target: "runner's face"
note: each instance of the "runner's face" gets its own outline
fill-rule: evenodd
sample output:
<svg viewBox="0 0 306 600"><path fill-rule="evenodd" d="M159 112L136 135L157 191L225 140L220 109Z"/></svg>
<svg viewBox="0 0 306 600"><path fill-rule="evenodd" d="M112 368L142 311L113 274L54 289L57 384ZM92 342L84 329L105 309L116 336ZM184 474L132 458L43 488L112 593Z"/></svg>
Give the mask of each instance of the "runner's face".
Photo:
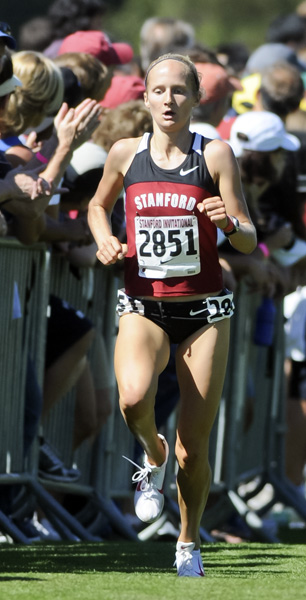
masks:
<svg viewBox="0 0 306 600"><path fill-rule="evenodd" d="M188 67L179 61L170 59L162 61L153 67L148 76L147 90L144 95L146 106L150 109L153 119L162 130L176 130L184 126L190 119L192 109L198 102L190 82L190 74L188 71Z"/></svg>

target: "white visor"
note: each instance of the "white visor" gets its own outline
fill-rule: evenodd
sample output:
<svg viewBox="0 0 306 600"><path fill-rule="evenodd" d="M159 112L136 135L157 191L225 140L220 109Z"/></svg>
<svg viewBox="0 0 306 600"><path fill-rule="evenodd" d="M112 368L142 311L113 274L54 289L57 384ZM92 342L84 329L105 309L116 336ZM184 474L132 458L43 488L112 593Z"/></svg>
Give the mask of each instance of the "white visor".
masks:
<svg viewBox="0 0 306 600"><path fill-rule="evenodd" d="M14 91L16 87L21 87L22 83L19 78L14 75L9 79L4 82L4 83L0 84L0 97L6 96Z"/></svg>

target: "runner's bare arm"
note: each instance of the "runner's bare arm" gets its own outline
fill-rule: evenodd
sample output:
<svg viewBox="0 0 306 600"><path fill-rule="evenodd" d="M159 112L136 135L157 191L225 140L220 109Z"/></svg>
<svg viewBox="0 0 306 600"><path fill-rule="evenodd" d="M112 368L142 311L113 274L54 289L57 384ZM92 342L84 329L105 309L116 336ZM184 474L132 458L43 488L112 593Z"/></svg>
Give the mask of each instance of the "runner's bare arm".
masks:
<svg viewBox="0 0 306 600"><path fill-rule="evenodd" d="M89 225L98 247L97 257L103 264L108 265L113 264L118 260L122 259L127 253L127 245L120 242L117 237L112 235L111 222L110 218L114 206L119 194L123 187L123 181L124 175L134 155L136 146L135 140L121 140L113 145L108 155L104 168L104 172L102 178L95 194L89 203L88 216Z"/></svg>
<svg viewBox="0 0 306 600"><path fill-rule="evenodd" d="M238 250L247 254L252 252L256 247L256 230L251 220L242 189L238 164L230 146L226 143L218 140L215 140L207 145L204 154L209 171L215 182L219 186L220 196L205 199L198 207L200 211L205 213L215 225L221 229L225 229L228 224L227 216L235 216L239 221L240 226L239 231L229 238L232 245Z"/></svg>

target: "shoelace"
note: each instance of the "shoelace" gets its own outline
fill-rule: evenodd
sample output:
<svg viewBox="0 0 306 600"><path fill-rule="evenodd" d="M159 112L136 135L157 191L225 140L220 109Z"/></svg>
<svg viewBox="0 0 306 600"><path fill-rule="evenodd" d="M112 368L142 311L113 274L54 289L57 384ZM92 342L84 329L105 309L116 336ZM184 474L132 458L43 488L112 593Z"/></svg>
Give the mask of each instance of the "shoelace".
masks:
<svg viewBox="0 0 306 600"><path fill-rule="evenodd" d="M193 557L192 553L187 550L180 552L181 563L179 566L176 559L173 566L179 567L177 568L180 569L183 574L186 573L190 573L190 572L194 573L195 571L193 563ZM199 570L196 574L203 577L204 573L201 565L199 561L198 566Z"/></svg>
<svg viewBox="0 0 306 600"><path fill-rule="evenodd" d="M179 552L179 555L186 568L187 571L189 566L189 569L192 568L192 554L187 550ZM176 558L173 566L179 566L177 563L177 558Z"/></svg>
<svg viewBox="0 0 306 600"><path fill-rule="evenodd" d="M151 470L149 466L149 465L142 467L127 457L123 455L121 456L139 469L139 470L134 473L132 477L132 482L136 483L145 480L152 471Z"/></svg>

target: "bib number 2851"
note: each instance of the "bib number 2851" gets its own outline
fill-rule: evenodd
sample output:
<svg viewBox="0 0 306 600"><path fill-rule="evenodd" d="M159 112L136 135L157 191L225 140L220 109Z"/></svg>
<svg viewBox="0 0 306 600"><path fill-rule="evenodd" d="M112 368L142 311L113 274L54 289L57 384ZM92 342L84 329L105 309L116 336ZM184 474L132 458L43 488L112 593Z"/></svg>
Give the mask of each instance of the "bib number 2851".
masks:
<svg viewBox="0 0 306 600"><path fill-rule="evenodd" d="M136 217L135 222L136 245L138 261L140 270L139 275L147 277L152 277L152 271L154 271L154 277L161 278L167 277L192 275L199 271L199 247L198 224L196 216L181 217L156 217L154 218Z"/></svg>

